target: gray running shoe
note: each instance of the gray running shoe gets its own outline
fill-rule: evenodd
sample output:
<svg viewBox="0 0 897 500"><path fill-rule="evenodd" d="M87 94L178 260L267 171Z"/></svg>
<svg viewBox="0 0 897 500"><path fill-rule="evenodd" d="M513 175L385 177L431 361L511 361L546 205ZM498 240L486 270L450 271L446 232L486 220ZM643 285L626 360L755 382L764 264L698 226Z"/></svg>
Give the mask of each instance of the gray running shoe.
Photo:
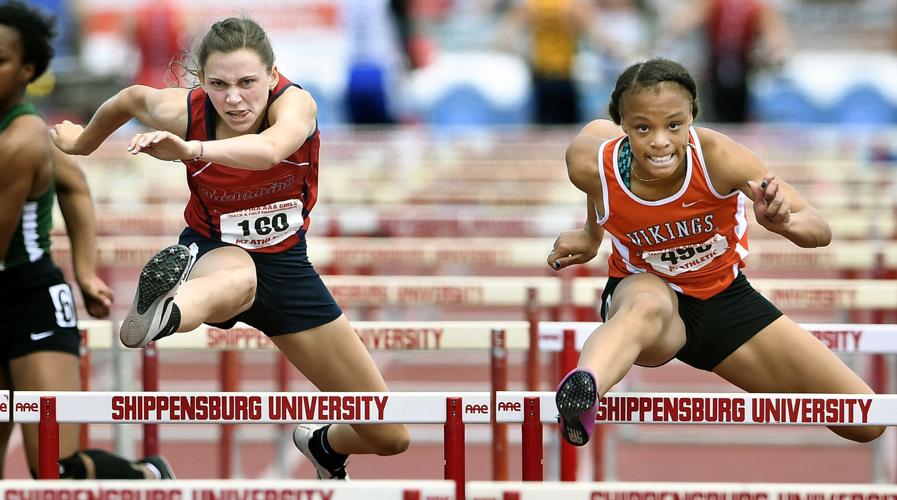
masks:
<svg viewBox="0 0 897 500"><path fill-rule="evenodd" d="M173 302L178 286L186 280L194 261L194 257L185 245L173 245L164 249L151 258L141 272L136 293L130 310L121 325L120 338L124 345L131 348L143 347L155 339L169 335L175 332L180 323L180 311Z"/></svg>
<svg viewBox="0 0 897 500"><path fill-rule="evenodd" d="M346 463L334 468L327 468L319 462L309 448L309 442L313 437L313 433L324 425L310 424L299 424L293 432L293 441L295 445L315 467L318 479L350 480L346 470Z"/></svg>

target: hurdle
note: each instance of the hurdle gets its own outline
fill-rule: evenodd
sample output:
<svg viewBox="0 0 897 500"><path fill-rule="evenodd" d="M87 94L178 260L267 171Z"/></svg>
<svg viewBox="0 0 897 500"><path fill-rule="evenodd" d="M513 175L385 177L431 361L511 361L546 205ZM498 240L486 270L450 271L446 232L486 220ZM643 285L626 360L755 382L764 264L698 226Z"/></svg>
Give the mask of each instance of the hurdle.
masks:
<svg viewBox="0 0 897 500"><path fill-rule="evenodd" d="M491 394L508 389L508 352L528 351L526 366L527 388L531 387L529 380L539 376L538 363L534 374L532 359L544 353L555 353L561 357L557 380L573 367L578 353L588 336L602 324L598 322L559 322L541 321L537 323L538 343L530 344L531 323L523 321L382 321L378 322L352 322L356 332L364 345L371 351L472 351L489 352ZM172 336L152 347L157 350L147 359L157 363L164 351L230 351L232 355L221 367L220 389L225 392L238 392L234 370L238 351L277 351L270 339L254 328L239 323L232 329L224 330L204 325L189 333ZM809 323L800 325L835 352L876 354L897 352L897 325L841 324L822 324ZM85 321L78 324L87 339L81 366L89 365L89 351L113 349L114 341L109 321ZM505 424L493 422L492 451L493 480L508 479L507 429ZM224 426L219 444L219 468L223 477L231 477L234 470L232 426ZM576 454L572 447L561 445L561 473L564 480L575 480ZM159 454L157 424L144 424L144 455ZM278 441L279 463L284 463L288 451L287 438ZM144 387L158 387L158 369L144 371L145 377L157 377L154 381L145 380ZM596 446L595 465L596 477L601 477L603 455ZM289 390L286 378L280 378L277 389L285 393ZM604 428L598 427L592 441L601 442ZM84 436L88 426L84 425L81 432Z"/></svg>
<svg viewBox="0 0 897 500"><path fill-rule="evenodd" d="M89 498L99 500L112 500L120 498L159 500L235 498L251 498L313 500L449 500L455 499L455 485L450 482L421 480L409 481L354 480L350 482L336 481L330 482L295 480L268 481L250 480L178 480L159 483L136 481L83 481L61 480L50 483L39 481L7 480L0 483L0 495L11 500L31 498ZM608 500L677 498L729 500L840 499L865 500L878 500L891 498L897 494L897 487L890 485L848 484L730 483L616 482L588 483L542 483L469 481L466 485L466 497L481 500Z"/></svg>
<svg viewBox="0 0 897 500"><path fill-rule="evenodd" d="M865 500L881 500L897 496L897 485L843 484L796 484L774 483L692 483L644 482L559 483L555 482L536 483L530 482L488 482L470 481L467 488L468 497L480 500L548 500L560 498L567 500L629 500L674 499L757 500L840 499Z"/></svg>
<svg viewBox="0 0 897 500"><path fill-rule="evenodd" d="M871 354L876 355L897 353L897 324L855 324L804 323L799 324L833 352ZM590 334L600 326L601 322L541 322L540 327L540 352L558 352L559 366L558 380L575 367L578 355ZM561 447L561 480L575 481L577 457L575 448L562 440ZM605 438L605 428L600 426L595 428L593 436L594 462L593 468L596 480L603 478L604 459L601 444ZM884 370L877 369L873 371L874 378L872 387L882 390L886 382Z"/></svg>
<svg viewBox="0 0 897 500"><path fill-rule="evenodd" d="M370 392L322 393L210 393L180 392L134 393L118 392L61 392L17 391L12 417L14 422L39 423L39 478L44 479L58 479L59 423L215 423L224 424L247 423L337 423L358 424L371 423L444 424L445 479L455 481L457 488L456 497L464 498L463 486L465 481L465 425L490 422L490 394L486 392L463 392L448 394L420 392L378 393Z"/></svg>
<svg viewBox="0 0 897 500"><path fill-rule="evenodd" d="M50 483L43 481L5 480L0 482L0 495L9 500L48 498L107 500L129 499L134 500L205 500L229 498L240 498L278 500L369 500L373 498L380 500L429 500L436 499L449 500L455 498L455 485L452 481L424 480L402 481L370 480L358 481L311 481L289 480L272 481L220 480L133 481L105 480L61 480Z"/></svg>
<svg viewBox="0 0 897 500"><path fill-rule="evenodd" d="M473 321L441 322L431 321L405 322L386 321L382 322L352 322L361 342L371 351L407 352L424 351L478 351L483 353L483 363L487 362L487 352L492 373L490 394L508 389L507 358L498 350L527 351L528 356L539 356L539 349L528 350L535 323L524 321ZM277 391L289 392L288 371L284 359L269 338L255 328L239 323L233 328L224 330L204 325L190 332L169 337L163 342L149 344L143 352L143 387L146 392L158 391L159 371L157 366L165 351L220 351L219 389L224 392L239 392L237 370L239 352L268 351L276 353L279 364L277 372ZM81 363L89 368L91 351L116 349L117 339L112 335L111 322L91 320L79 322L84 342ZM231 477L236 469L234 455L236 441L232 426L223 426L221 432L218 457L219 469L223 477ZM143 455L159 454L159 432L157 423L143 423ZM508 479L507 451L500 444L493 444L493 478ZM289 451L289 433L283 432L277 448L278 464L284 464ZM493 443L507 442L505 425L493 423ZM82 379L82 392L89 389L85 375ZM82 437L86 437L88 425L81 425ZM527 365L535 364L538 370L538 361L528 361ZM527 378L532 378L534 370L528 370ZM85 441L81 448L88 447Z"/></svg>
<svg viewBox="0 0 897 500"><path fill-rule="evenodd" d="M610 392L599 400L596 421L600 423L711 424L754 425L811 425L820 426L843 425L874 425L897 426L897 395L790 394L778 393L622 393ZM520 424L523 443L523 481L542 481L542 424L555 423L558 414L554 392L508 391L496 394L496 422Z"/></svg>

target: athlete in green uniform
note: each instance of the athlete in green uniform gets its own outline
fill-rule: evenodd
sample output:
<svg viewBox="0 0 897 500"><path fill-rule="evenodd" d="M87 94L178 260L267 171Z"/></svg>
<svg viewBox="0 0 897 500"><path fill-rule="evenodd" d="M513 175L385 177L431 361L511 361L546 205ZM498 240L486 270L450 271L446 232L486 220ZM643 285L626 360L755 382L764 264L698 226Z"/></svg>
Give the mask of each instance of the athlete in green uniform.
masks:
<svg viewBox="0 0 897 500"><path fill-rule="evenodd" d="M75 274L89 313L96 317L107 317L112 301L111 289L96 275L96 249L92 204L85 179L75 161L52 146L46 124L32 105L24 101L26 87L46 70L52 55L52 23L37 11L19 2L0 2L0 316L0 389L59 391L80 389L79 338L74 301L71 290L50 255L50 234L54 196L58 201L67 225ZM78 450L78 424L60 425L60 477L76 479L148 479L173 477L169 465L160 457L148 457L135 463L101 450ZM34 475L38 462L37 424L22 425L28 465ZM0 478L12 427L9 423L0 423Z"/></svg>

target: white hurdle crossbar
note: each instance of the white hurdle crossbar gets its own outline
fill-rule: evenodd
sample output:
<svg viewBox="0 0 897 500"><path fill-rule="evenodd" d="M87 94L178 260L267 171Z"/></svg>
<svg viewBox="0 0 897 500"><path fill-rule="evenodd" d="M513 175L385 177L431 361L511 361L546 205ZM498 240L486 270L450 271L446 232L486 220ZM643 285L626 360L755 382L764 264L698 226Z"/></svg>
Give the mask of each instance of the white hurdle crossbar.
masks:
<svg viewBox="0 0 897 500"><path fill-rule="evenodd" d="M224 480L181 480L157 482L153 481L65 480L48 483L42 481L6 480L0 482L0 496L7 500L46 499L99 500L188 500L236 498L275 500L415 500L442 499L449 500L455 498L455 485L451 481L421 480L399 481L372 480L352 481L300 481L290 480L268 481Z"/></svg>
<svg viewBox="0 0 897 500"><path fill-rule="evenodd" d="M541 483L525 482L484 482L470 481L467 488L468 497L481 500L640 500L684 499L723 500L803 500L807 499L848 500L883 500L897 498L897 485L845 484L722 483L620 482L570 483L548 482Z"/></svg>
<svg viewBox="0 0 897 500"><path fill-rule="evenodd" d="M777 393L610 393L599 400L596 422L606 423L722 424L859 426L864 425L897 425L897 395L793 394ZM553 392L500 391L495 394L495 422L521 424L522 440L522 475L524 481L541 481L543 477L543 424L558 422L558 413ZM565 460L562 450L561 461L561 478L574 476L575 460Z"/></svg>
<svg viewBox="0 0 897 500"><path fill-rule="evenodd" d="M352 325L366 347L372 351L430 351L453 350L482 350L491 348L490 331L498 329L506 332L506 348L510 350L525 350L529 348L528 321L353 321ZM807 330L833 351L844 352L892 354L897 352L897 324L803 323L801 327ZM237 350L242 351L277 350L269 338L256 329L239 322L235 327L227 330L202 325L193 331L172 336L157 344L157 348L163 350ZM575 330L577 351L581 348L588 336L600 326L601 322L564 322L542 321L538 323L539 339L539 350L543 352L557 352L562 350L562 338L564 330ZM112 349L115 343L111 322L103 320L79 320L79 329L88 332L86 346L92 350Z"/></svg>

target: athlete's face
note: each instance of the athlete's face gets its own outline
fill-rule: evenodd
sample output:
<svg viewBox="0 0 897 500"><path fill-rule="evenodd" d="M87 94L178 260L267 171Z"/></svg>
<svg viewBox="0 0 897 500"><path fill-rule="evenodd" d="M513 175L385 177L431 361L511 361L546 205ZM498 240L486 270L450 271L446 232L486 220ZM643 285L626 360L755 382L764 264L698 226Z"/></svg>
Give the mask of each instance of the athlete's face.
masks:
<svg viewBox="0 0 897 500"><path fill-rule="evenodd" d="M685 164L688 129L692 121L690 95L679 83L665 82L652 87L633 89L624 93L621 99L621 127L629 137L633 155L633 161L637 176L644 179L657 179L670 178L677 174Z"/></svg>
<svg viewBox="0 0 897 500"><path fill-rule="evenodd" d="M18 31L6 25L0 25L0 100L1 106L5 109L10 106L22 96L25 88L34 74L34 64L23 64L23 48Z"/></svg>
<svg viewBox="0 0 897 500"><path fill-rule="evenodd" d="M249 49L241 49L231 52L212 52L208 57L201 74L202 86L209 96L224 125L238 134L255 133L265 115L269 91L277 84L277 72L273 69L269 72L257 53Z"/></svg>

